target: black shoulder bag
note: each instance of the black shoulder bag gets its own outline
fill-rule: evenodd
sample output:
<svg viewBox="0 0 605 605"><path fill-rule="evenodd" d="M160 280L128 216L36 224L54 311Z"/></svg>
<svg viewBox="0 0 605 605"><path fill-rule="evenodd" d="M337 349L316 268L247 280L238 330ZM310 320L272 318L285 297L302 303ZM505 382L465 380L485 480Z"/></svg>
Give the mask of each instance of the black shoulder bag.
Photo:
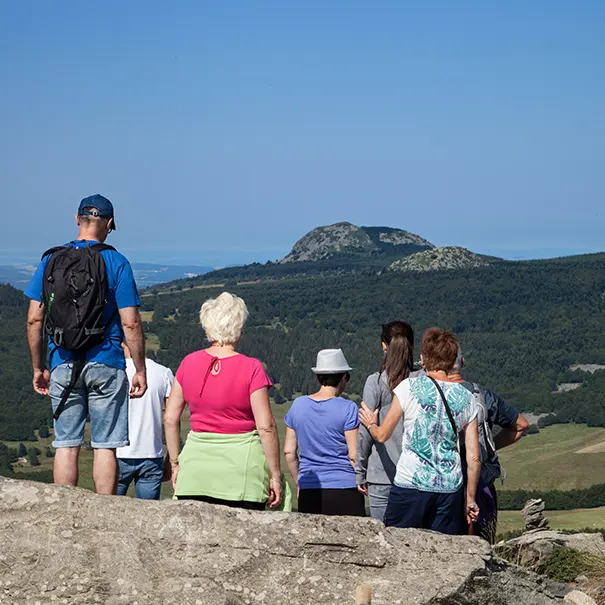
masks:
<svg viewBox="0 0 605 605"><path fill-rule="evenodd" d="M439 393L443 402L448 418L457 440L458 446L459 446L459 432L456 425L454 418L443 391L437 381L433 378L427 375L428 378L433 382ZM460 456L460 447L457 448Z"/></svg>

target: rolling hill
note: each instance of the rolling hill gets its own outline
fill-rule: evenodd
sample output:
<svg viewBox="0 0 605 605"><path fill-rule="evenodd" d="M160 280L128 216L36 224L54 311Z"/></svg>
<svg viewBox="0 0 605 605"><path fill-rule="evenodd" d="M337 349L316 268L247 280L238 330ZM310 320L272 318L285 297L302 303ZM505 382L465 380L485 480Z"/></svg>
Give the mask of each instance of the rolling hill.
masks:
<svg viewBox="0 0 605 605"><path fill-rule="evenodd" d="M382 322L400 318L410 321L417 331L417 347L424 328L437 324L457 332L466 357L466 376L493 388L521 410L539 413L542 426L557 423L584 423L594 427L605 427L605 371L577 372L569 367L605 364L605 254L599 254L540 261L507 262L497 259L473 268L442 267L431 271L384 271L389 264L412 256L391 249L392 256L381 250L344 259L341 255L318 261L299 261L225 269L143 290L143 315L150 354L175 370L185 354L205 345L197 317L202 301L227 289L245 298L251 314L242 344L243 352L263 359L276 385L273 396L279 402L314 388L314 378L309 369L319 348L341 346L354 368L349 395L358 400L366 376L380 365L379 333ZM4 404L0 410L0 440L12 441L34 438L34 430L51 422L48 401L33 394L25 336L26 301L21 293L9 286L0 286L0 393ZM401 230L362 228L372 243L390 238L389 246L403 245ZM558 383L577 383L575 389L557 393ZM431 247L428 254L440 252Z"/></svg>

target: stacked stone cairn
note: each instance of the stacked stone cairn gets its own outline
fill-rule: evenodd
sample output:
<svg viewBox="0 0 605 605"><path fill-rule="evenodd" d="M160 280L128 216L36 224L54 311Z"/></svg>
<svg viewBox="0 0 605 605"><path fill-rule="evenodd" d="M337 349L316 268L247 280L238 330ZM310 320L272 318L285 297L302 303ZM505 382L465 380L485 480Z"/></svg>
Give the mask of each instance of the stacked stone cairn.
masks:
<svg viewBox="0 0 605 605"><path fill-rule="evenodd" d="M549 529L549 520L544 516L545 504L542 499L529 499L527 502L521 512L525 518L525 527L526 531L539 530L545 530Z"/></svg>

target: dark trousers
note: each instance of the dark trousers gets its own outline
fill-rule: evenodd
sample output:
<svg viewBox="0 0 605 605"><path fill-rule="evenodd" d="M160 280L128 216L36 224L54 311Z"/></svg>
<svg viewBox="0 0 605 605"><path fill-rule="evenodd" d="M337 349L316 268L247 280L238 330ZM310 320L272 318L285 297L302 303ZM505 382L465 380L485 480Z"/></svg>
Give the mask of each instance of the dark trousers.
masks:
<svg viewBox="0 0 605 605"><path fill-rule="evenodd" d="M385 514L385 525L394 527L427 529L446 534L459 534L461 527L461 513L464 502L464 487L454 493L446 493L426 492L409 488L403 488L393 485Z"/></svg>
<svg viewBox="0 0 605 605"><path fill-rule="evenodd" d="M221 505L229 507L246 509L249 510L265 510L266 506L265 502L239 501L224 500L207 496L189 496L186 495L182 496L177 496L177 500L194 500L208 503Z"/></svg>
<svg viewBox="0 0 605 605"><path fill-rule="evenodd" d="M331 515L358 516L365 516L365 505L364 496L355 488L332 489L330 488L315 488L307 489L301 488L299 492L298 501L298 512L303 513Z"/></svg>
<svg viewBox="0 0 605 605"><path fill-rule="evenodd" d="M474 534L480 536L491 544L495 544L497 527L498 513L497 497L496 490L493 484L489 485L485 485L480 480L476 496L476 502L480 509L478 521L474 525ZM465 527L468 528L465 517L463 521Z"/></svg>

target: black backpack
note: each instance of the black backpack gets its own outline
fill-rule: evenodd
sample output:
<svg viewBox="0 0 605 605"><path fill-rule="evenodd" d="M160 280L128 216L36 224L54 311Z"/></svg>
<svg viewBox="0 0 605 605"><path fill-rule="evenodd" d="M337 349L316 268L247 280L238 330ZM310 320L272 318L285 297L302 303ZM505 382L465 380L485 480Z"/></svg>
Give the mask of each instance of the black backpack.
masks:
<svg viewBox="0 0 605 605"><path fill-rule="evenodd" d="M43 280L42 301L45 306L44 330L54 344L75 353L71 381L65 389L60 403L54 414L55 419L59 417L65 406L68 397L82 371L85 361L85 351L104 342L106 326L111 323L117 310L107 322L103 323L103 315L107 300L108 284L106 266L100 251L116 249L106 244L88 245L81 247L77 247L70 244L50 249L43 254L42 259L49 257L44 271Z"/></svg>

